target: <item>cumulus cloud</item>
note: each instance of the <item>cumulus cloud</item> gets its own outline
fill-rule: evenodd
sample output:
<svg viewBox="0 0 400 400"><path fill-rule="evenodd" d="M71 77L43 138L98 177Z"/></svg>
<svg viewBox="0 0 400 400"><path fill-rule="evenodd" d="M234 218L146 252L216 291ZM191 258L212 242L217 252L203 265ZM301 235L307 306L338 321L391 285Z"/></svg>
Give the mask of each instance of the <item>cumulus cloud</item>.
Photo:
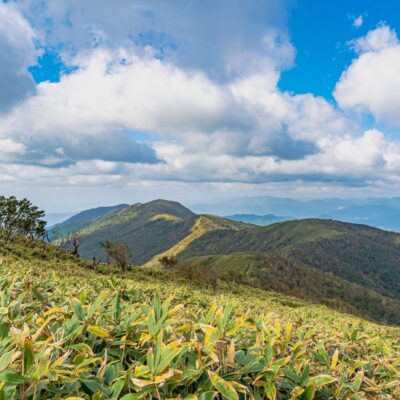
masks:
<svg viewBox="0 0 400 400"><path fill-rule="evenodd" d="M3 118L0 128L0 138L10 138L23 146L23 153L13 154L15 162L56 169L68 184L98 184L102 179L110 184L122 184L134 180L164 180L194 182L261 182L302 179L321 181L352 180L360 182L367 177L366 172L378 166L383 168L386 162L370 164L369 144L376 145L380 136L370 134L359 137L361 132L357 124L322 98L311 95L293 95L279 91L277 84L279 76L275 69L233 80L229 83L218 83L201 72L188 71L167 62L125 50L96 49L79 55L75 60L76 70L65 76L57 83L44 82L38 85L38 92ZM139 144L126 135L128 131L146 132L154 137L151 142ZM356 147L364 163L357 163L351 153ZM382 156L387 147L382 145L377 152ZM54 178L54 173L44 172L42 176Z"/></svg>
<svg viewBox="0 0 400 400"><path fill-rule="evenodd" d="M34 33L30 26L14 6L0 2L0 52L1 56L0 67L0 113L4 113L16 104L28 96L33 94L35 90L34 82L27 69L35 63L36 55L35 47L33 43Z"/></svg>
<svg viewBox="0 0 400 400"><path fill-rule="evenodd" d="M373 52L377 52L386 48L393 47L399 44L397 35L395 31L388 26L384 24L380 24L377 28L373 30L368 32L365 36L359 38L351 42L358 53Z"/></svg>
<svg viewBox="0 0 400 400"><path fill-rule="evenodd" d="M118 51L99 49L78 57L75 61L78 68L75 72L65 76L57 83L44 82L38 85L38 92L3 119L0 129L0 136L12 135L32 149L38 149L41 142L43 151L30 151L38 158L43 158L50 145L55 149L62 147L65 155L73 153L80 159L88 159L90 151L93 157L105 157L104 151L99 153L99 146L114 154L121 154L119 161L126 161L126 151L122 151L125 144L119 145L117 132L132 130L148 132L160 137L169 137L182 143L188 152L228 153L240 156L250 154L261 155L269 154L284 158L298 158L315 151L315 146L305 137L295 137L296 128L284 121L286 115L277 115L274 101L263 104L246 95L246 90L257 90L258 81L250 78L250 82L236 81L230 85L216 83L200 72L186 71L171 64L149 57L139 57L134 53L123 50ZM276 89L276 73L263 75L267 98L284 97ZM114 132L115 147L112 151L107 139L110 132ZM134 162L137 152L133 151L130 159ZM115 156L108 155L108 160L117 160ZM57 164L54 154L51 159ZM280 99L284 104L290 101ZM100 145L93 144L96 139ZM81 146L89 150L81 150Z"/></svg>
<svg viewBox="0 0 400 400"><path fill-rule="evenodd" d="M216 185L243 184L267 184L273 182L313 182L317 185L371 185L377 182L395 180L400 171L400 144L376 129L363 130L357 119L325 99L309 94L296 95L281 91L278 86L281 71L293 62L294 51L282 24L281 1L232 2L219 2L214 8L200 2L189 3L177 1L169 9L164 2L120 1L113 14L107 1L41 2L37 12L31 9L38 3L27 0L19 4L25 12L30 11L31 22L37 31L33 33L26 20L21 20L30 32L29 47L36 34L45 45L62 45L63 60L74 68L63 74L58 82L43 82L35 86L35 92L0 116L0 182L16 181L45 186L50 185L128 187L140 182L144 188L151 181ZM400 57L397 35L389 27L382 25L352 43L357 55L338 83L334 95L340 107L372 112L378 118L396 121L396 111L400 104L396 84ZM259 15L260 19L249 18L249 13ZM280 16L275 23L273 15Z"/></svg>
<svg viewBox="0 0 400 400"><path fill-rule="evenodd" d="M360 54L342 75L335 89L334 95L339 105L344 108L352 108L362 112L372 113L377 119L395 124L400 124L400 116L398 112L400 105L400 77L398 72L400 67L400 46L396 32L386 25L382 25L354 42L355 48Z"/></svg>
<svg viewBox="0 0 400 400"><path fill-rule="evenodd" d="M112 2L105 0L40 1L40 8L35 0L21 0L20 4L34 27L45 32L45 41L51 45L58 46L61 42L65 49L77 49L97 47L124 47L151 48L156 56L185 68L200 69L213 76L224 77L258 69L263 65L276 65L280 67L291 65L294 54L286 29L286 14L290 3L285 0L256 0L249 2L238 0L221 0L217 2L212 0L196 1L177 0L172 2L166 2L162 0L120 0Z"/></svg>

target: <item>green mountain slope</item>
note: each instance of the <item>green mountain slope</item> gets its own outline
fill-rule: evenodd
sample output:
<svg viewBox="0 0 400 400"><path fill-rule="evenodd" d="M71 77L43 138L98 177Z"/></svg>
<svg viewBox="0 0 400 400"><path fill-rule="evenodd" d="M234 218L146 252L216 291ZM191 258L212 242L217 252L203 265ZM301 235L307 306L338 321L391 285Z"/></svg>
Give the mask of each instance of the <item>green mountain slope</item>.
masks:
<svg viewBox="0 0 400 400"><path fill-rule="evenodd" d="M265 227L260 227L209 215L197 215L178 203L162 200L157 200L144 204L138 203L126 208L114 210L93 220L78 232L81 239L80 255L89 259L94 256L99 260L106 261L106 257L99 243L108 240L126 242L133 251L133 264L157 267L162 256L175 256L181 264L191 264L213 269L221 279L244 283L264 289L278 291L373 319L396 324L400 322L400 235L366 226L327 220L312 219L282 222Z"/></svg>
<svg viewBox="0 0 400 400"><path fill-rule="evenodd" d="M348 281L335 275L324 272L293 259L278 254L268 253L264 254L250 253L232 253L227 255L213 255L193 257L185 261L190 264L212 269L221 280L238 284L246 284L250 286L294 296L316 303L327 305L332 308L364 317L373 320L394 324L400 324L400 301L382 294L376 291Z"/></svg>
<svg viewBox="0 0 400 400"><path fill-rule="evenodd" d="M267 289L275 290L330 305L338 309L349 311L375 319L395 323L400 323L400 235L365 226L334 221L310 219L284 222L265 227L244 229L240 231L220 230L209 232L190 244L180 255L180 259L190 263L211 267L222 277L234 279Z"/></svg>
<svg viewBox="0 0 400 400"><path fill-rule="evenodd" d="M133 260L135 264L143 264L155 255L163 252L176 244L176 242L187 236L196 216L189 210L178 203L157 200L144 204L135 204L127 208L112 211L93 221L79 232L81 239L80 255L86 258L96 257L97 259L105 261L105 254L99 243L108 240L126 242L133 252Z"/></svg>
<svg viewBox="0 0 400 400"><path fill-rule="evenodd" d="M400 235L367 226L326 220L309 219L305 220L283 222L266 227L243 230L239 232L229 231L216 231L208 233L188 247L181 256L185 258L198 255L221 254L229 254L235 252L276 253L297 261L314 268L337 276L352 282L396 298L400 298Z"/></svg>
<svg viewBox="0 0 400 400"><path fill-rule="evenodd" d="M102 217L102 216L115 210L123 209L129 206L126 204L120 204L115 206L99 207L82 211L72 216L63 222L54 225L49 227L48 232L50 238L69 235L79 231L85 228L89 225L96 219Z"/></svg>
<svg viewBox="0 0 400 400"><path fill-rule="evenodd" d="M77 231L81 239L80 255L85 258L95 257L99 260L105 261L106 257L99 243L109 240L127 243L132 250L133 256L132 261L137 265L148 263L152 265L157 264L161 255L175 256L184 250L190 243L209 231L229 229L233 231L250 226L245 224L213 216L198 216L180 204L175 202L163 200L155 200L144 204L138 203L128 207L113 210L100 217L89 221L80 227L80 221L76 222Z"/></svg>

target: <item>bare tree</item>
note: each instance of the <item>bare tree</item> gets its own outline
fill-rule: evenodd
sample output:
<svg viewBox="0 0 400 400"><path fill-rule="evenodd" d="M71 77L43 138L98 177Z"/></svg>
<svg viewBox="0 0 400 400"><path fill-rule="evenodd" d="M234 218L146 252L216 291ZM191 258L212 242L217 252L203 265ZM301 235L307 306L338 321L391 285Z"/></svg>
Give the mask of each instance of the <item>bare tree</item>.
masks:
<svg viewBox="0 0 400 400"><path fill-rule="evenodd" d="M71 239L72 249L71 254L79 258L79 254L80 240L80 236L76 235L78 234L73 234Z"/></svg>
<svg viewBox="0 0 400 400"><path fill-rule="evenodd" d="M172 256L171 257L167 256L164 256L160 258L159 261L164 267L169 269L174 267L175 265L176 267L177 262L176 258Z"/></svg>
<svg viewBox="0 0 400 400"><path fill-rule="evenodd" d="M130 263L132 259L132 253L129 247L126 243L120 242L116 242L107 241L100 243L100 246L104 248L108 258L109 257L112 260L121 268L122 272L125 272L126 268Z"/></svg>

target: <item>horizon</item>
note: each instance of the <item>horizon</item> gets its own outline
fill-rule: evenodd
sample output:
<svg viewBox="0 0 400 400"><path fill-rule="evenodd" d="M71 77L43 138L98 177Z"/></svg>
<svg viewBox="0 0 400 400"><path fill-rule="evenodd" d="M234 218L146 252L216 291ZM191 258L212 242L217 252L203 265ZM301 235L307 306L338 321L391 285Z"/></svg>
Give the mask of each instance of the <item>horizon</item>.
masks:
<svg viewBox="0 0 400 400"><path fill-rule="evenodd" d="M348 223L365 225L393 232L400 232L400 224L398 220L400 213L400 197L387 198L381 197L373 197L361 199L353 198L342 199L333 197L316 199L297 199L272 196L245 196L232 199L222 199L200 203L186 203L171 199L159 198L141 202L127 202L115 204L103 204L74 211L58 213L46 212L45 219L49 228L59 224L69 223L69 219L77 217L88 219L87 212L92 216L94 211L99 216L112 214L115 208L120 206L129 207L138 205L145 206L151 203L161 202L160 207L164 207L168 203L175 203L178 208L182 206L198 215L213 215L255 225L264 226L285 221L314 219L339 221ZM172 208L176 207L171 204Z"/></svg>
<svg viewBox="0 0 400 400"><path fill-rule="evenodd" d="M166 198L190 205L249 196L272 196L296 199L343 198L387 198L400 196L400 75L400 4L390 1L323 2L288 0L272 0L203 2L124 0L113 2L99 1L1 0L0 5L0 46L3 61L0 66L0 194L27 197L48 213L74 212L106 204L141 202L156 198Z"/></svg>
<svg viewBox="0 0 400 400"><path fill-rule="evenodd" d="M249 196L228 197L223 197L215 199L209 199L203 202L191 202L182 201L172 198L152 198L142 201L134 201L132 202L126 201L111 203L97 203L85 208L75 210L45 211L46 215L55 214L75 214L92 209L117 206L120 205L125 205L130 206L136 204L144 204L158 200L165 201L175 202L180 204L187 208L206 205L217 205L221 203L238 200L270 198L280 200L282 199L305 203L331 200L338 201L347 201L358 202L380 200L393 200L400 199L400 196L390 196L386 197L382 196L377 197L373 196L360 198L361 197L337 197L333 196L316 198L299 198L269 195Z"/></svg>

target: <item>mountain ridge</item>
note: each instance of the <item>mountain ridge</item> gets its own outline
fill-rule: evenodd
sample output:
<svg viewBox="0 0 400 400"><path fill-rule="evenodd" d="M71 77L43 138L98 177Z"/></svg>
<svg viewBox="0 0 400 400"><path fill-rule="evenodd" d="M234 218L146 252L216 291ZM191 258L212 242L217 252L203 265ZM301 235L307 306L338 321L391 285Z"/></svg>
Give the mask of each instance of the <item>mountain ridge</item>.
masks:
<svg viewBox="0 0 400 400"><path fill-rule="evenodd" d="M192 209L196 212L201 213L210 213L219 215L248 214L256 214L261 215L268 214L283 215L290 219L318 218L339 220L345 222L366 224L384 229L400 232L400 197L374 197L361 199L355 198L344 199L340 198L302 199L295 199L286 197L268 196L248 196L224 200L192 205Z"/></svg>
<svg viewBox="0 0 400 400"><path fill-rule="evenodd" d="M137 203L125 208L113 210L94 220L87 226L77 232L81 239L80 253L85 258L95 257L101 261L107 260L98 243L108 240L125 242L133 252L133 263L151 268L159 268L161 256L175 257L180 264L193 264L213 269L220 279L242 279L250 285L259 284L266 290L278 290L314 301L318 299L341 310L350 310L370 318L400 323L400 288L400 234L381 230L370 226L316 218L279 222L266 226L257 226L207 214L197 215L179 203L159 199L148 203ZM269 283L267 277L274 274ZM270 261L275 259L276 267Z"/></svg>

